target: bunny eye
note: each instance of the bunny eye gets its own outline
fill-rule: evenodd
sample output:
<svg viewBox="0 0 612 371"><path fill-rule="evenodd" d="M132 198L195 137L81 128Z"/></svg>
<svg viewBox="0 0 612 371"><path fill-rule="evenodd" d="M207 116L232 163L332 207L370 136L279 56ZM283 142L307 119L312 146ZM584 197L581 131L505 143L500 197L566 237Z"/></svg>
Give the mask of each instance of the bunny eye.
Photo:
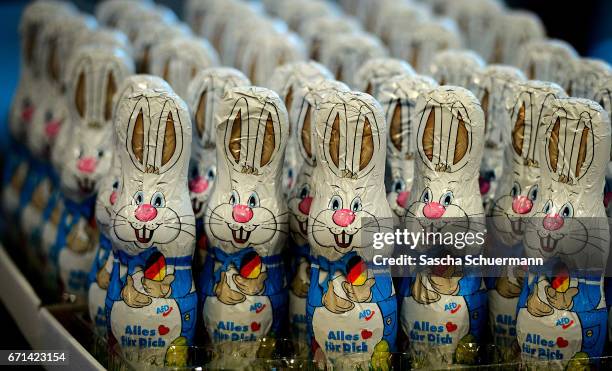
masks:
<svg viewBox="0 0 612 371"><path fill-rule="evenodd" d="M113 190L117 190L119 187L119 181L115 181L112 185Z"/></svg>
<svg viewBox="0 0 612 371"><path fill-rule="evenodd" d="M300 199L304 199L309 196L310 192L309 186L306 184L301 188L299 197Z"/></svg>
<svg viewBox="0 0 612 371"><path fill-rule="evenodd" d="M294 170L291 168L289 168L287 172L287 174L288 178L292 179L294 176Z"/></svg>
<svg viewBox="0 0 612 371"><path fill-rule="evenodd" d="M528 197L531 201L535 201L537 199L538 193L538 185L533 185L529 191L528 196Z"/></svg>
<svg viewBox="0 0 612 371"><path fill-rule="evenodd" d="M97 156L98 154L98 158L102 158L104 155L104 150L98 150Z"/></svg>
<svg viewBox="0 0 612 371"><path fill-rule="evenodd" d="M549 214L551 210L553 205L551 200L548 200L544 206L543 211L544 214Z"/></svg>
<svg viewBox="0 0 612 371"><path fill-rule="evenodd" d="M426 203L432 202L431 201L433 197L431 190L429 188L425 188L421 196L421 202Z"/></svg>
<svg viewBox="0 0 612 371"><path fill-rule="evenodd" d="M210 167L207 172L206 177L209 180L214 180L216 175L216 170L214 166L212 167Z"/></svg>
<svg viewBox="0 0 612 371"><path fill-rule="evenodd" d="M134 200L136 204L136 205L140 205L143 203L144 199L144 192L142 191L137 191L134 195Z"/></svg>
<svg viewBox="0 0 612 371"><path fill-rule="evenodd" d="M362 207L362 202L360 198L358 196L354 198L351 203L351 211L356 212L361 211Z"/></svg>
<svg viewBox="0 0 612 371"><path fill-rule="evenodd" d="M260 202L258 194L255 192L253 192L249 197L247 203L247 205L251 208L255 208L260 206Z"/></svg>
<svg viewBox="0 0 612 371"><path fill-rule="evenodd" d="M569 218L573 217L574 213L573 206L572 207L571 203L567 203L561 208L560 215L564 218Z"/></svg>
<svg viewBox="0 0 612 371"><path fill-rule="evenodd" d="M80 148L77 151L77 158L80 159L84 156L84 149L82 147L78 147Z"/></svg>
<svg viewBox="0 0 612 371"><path fill-rule="evenodd" d="M513 186L510 192L510 194L513 198L518 196L519 194L520 196L521 190L520 185L516 182L514 182Z"/></svg>
<svg viewBox="0 0 612 371"><path fill-rule="evenodd" d="M229 203L233 206L235 206L239 201L239 197L238 193L234 190L233 189L230 196Z"/></svg>
<svg viewBox="0 0 612 371"><path fill-rule="evenodd" d="M45 122L48 122L52 120L53 119L53 115L51 111L46 111L45 114Z"/></svg>
<svg viewBox="0 0 612 371"><path fill-rule="evenodd" d="M448 205L452 204L454 197L452 192L450 191L449 191L442 195L442 196L440 199L440 203L445 206L450 206Z"/></svg>
<svg viewBox="0 0 612 371"><path fill-rule="evenodd" d="M191 178L196 178L199 174L199 172L197 166L193 166L190 171Z"/></svg>
<svg viewBox="0 0 612 371"><path fill-rule="evenodd" d="M161 192L158 192L154 193L151 200L151 204L156 208L161 208L165 207L165 199L162 193Z"/></svg>
<svg viewBox="0 0 612 371"><path fill-rule="evenodd" d="M28 98L24 98L22 102L22 106L23 108L27 108L27 107L31 106L31 100Z"/></svg>
<svg viewBox="0 0 612 371"><path fill-rule="evenodd" d="M406 186L406 185L403 179L398 178L396 179L395 179L392 185L392 191L395 192L401 192L405 190Z"/></svg>
<svg viewBox="0 0 612 371"><path fill-rule="evenodd" d="M334 195L330 200L328 205L329 209L336 211L342 208L342 199L340 196L336 195Z"/></svg>

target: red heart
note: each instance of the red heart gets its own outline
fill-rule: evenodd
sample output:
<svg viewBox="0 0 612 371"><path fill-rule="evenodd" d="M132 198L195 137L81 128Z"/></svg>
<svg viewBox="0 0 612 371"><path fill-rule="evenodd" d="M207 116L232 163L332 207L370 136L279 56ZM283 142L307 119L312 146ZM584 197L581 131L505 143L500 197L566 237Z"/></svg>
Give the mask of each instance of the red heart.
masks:
<svg viewBox="0 0 612 371"><path fill-rule="evenodd" d="M169 328L163 325L159 325L158 327L158 331L161 336L166 335L170 330Z"/></svg>
<svg viewBox="0 0 612 371"><path fill-rule="evenodd" d="M558 337L556 341L557 345L561 348L564 348L568 346L568 341L562 337Z"/></svg>
<svg viewBox="0 0 612 371"><path fill-rule="evenodd" d="M445 326L448 332L454 332L458 327L457 325L451 322L447 322Z"/></svg>
<svg viewBox="0 0 612 371"><path fill-rule="evenodd" d="M256 322L252 322L250 326L252 331L255 332L259 330L261 326L260 323Z"/></svg>
<svg viewBox="0 0 612 371"><path fill-rule="evenodd" d="M372 332L366 329L364 329L361 331L361 335L364 340L366 340L370 338L373 334Z"/></svg>

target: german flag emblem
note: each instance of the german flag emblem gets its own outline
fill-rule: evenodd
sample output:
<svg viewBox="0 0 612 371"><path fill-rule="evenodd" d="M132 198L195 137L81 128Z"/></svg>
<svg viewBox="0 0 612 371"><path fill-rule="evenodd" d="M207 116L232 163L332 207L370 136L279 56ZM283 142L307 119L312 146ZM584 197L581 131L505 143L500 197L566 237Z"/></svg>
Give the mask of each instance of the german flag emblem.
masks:
<svg viewBox="0 0 612 371"><path fill-rule="evenodd" d="M553 270L553 277L551 285L557 292L566 292L569 287L570 281L569 273L567 267L563 264L557 264Z"/></svg>
<svg viewBox="0 0 612 371"><path fill-rule="evenodd" d="M240 275L245 278L255 278L259 276L261 272L262 266L261 258L255 251L251 251L244 256L241 262L240 267Z"/></svg>
<svg viewBox="0 0 612 371"><path fill-rule="evenodd" d="M365 262L362 258L358 256L354 256L348 261L347 266L347 279L352 285L359 286L364 284L368 277L367 266Z"/></svg>
<svg viewBox="0 0 612 371"><path fill-rule="evenodd" d="M144 276L145 278L156 281L161 281L165 278L166 274L166 264L165 257L160 252L156 251L148 258L145 265Z"/></svg>

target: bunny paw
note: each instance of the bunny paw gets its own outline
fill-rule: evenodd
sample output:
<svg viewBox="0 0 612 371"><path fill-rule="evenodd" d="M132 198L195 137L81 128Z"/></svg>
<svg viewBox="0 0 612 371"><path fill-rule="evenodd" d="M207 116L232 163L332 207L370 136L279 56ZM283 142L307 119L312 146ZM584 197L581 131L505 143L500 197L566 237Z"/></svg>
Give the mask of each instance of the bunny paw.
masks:
<svg viewBox="0 0 612 371"><path fill-rule="evenodd" d="M541 301L536 292L535 291L528 297L527 304L527 309L530 314L536 317L541 317L551 315L553 311L552 307L545 303Z"/></svg>
<svg viewBox="0 0 612 371"><path fill-rule="evenodd" d="M242 302L246 299L245 295L239 292L232 289L228 284L226 280L226 273L222 271L220 281L217 285L214 291L219 301L227 305L234 305Z"/></svg>
<svg viewBox="0 0 612 371"><path fill-rule="evenodd" d="M98 285L100 288L105 290L108 288L110 279L110 275L107 270L103 267L97 272L96 277L96 281Z"/></svg>
<svg viewBox="0 0 612 371"><path fill-rule="evenodd" d="M174 281L175 277L174 275L168 275L161 281L153 280L143 277L141 282L147 294L153 297L162 298L166 298L170 296L171 292L171 283Z"/></svg>
<svg viewBox="0 0 612 371"><path fill-rule="evenodd" d="M371 289L375 282L374 278L368 278L363 285L354 285L346 281L342 282L342 286L347 296L350 300L354 302L358 302L362 303L370 300L372 296Z"/></svg>
<svg viewBox="0 0 612 371"><path fill-rule="evenodd" d="M330 281L328 284L328 288L327 292L323 295L322 301L323 305L331 312L337 314L341 314L349 311L354 308L354 303L350 301L338 296L334 291L333 283Z"/></svg>
<svg viewBox="0 0 612 371"><path fill-rule="evenodd" d="M260 294L264 291L264 284L267 277L267 273L263 272L258 277L254 278L245 278L239 275L234 275L233 280L239 290L245 294L252 296Z"/></svg>
<svg viewBox="0 0 612 371"><path fill-rule="evenodd" d="M121 297L126 304L131 307L136 308L141 308L151 304L152 300L149 296L139 292L134 286L134 282L132 276L128 275L126 284L121 292Z"/></svg>
<svg viewBox="0 0 612 371"><path fill-rule="evenodd" d="M307 296L309 287L309 283L304 281L297 275L296 275L292 281L291 285L291 289L292 291L297 297L304 298Z"/></svg>

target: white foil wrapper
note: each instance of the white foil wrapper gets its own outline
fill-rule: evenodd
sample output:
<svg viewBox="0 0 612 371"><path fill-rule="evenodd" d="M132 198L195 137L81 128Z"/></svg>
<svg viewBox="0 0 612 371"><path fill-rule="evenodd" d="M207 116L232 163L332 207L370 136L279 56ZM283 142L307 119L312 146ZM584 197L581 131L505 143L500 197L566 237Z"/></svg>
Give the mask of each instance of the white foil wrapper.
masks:
<svg viewBox="0 0 612 371"><path fill-rule="evenodd" d="M134 56L137 67L138 73L149 73L151 61L151 52L155 45L169 40L187 37L191 34L190 30L184 23L161 23L156 20L149 20L142 23L138 33L132 43L134 50Z"/></svg>
<svg viewBox="0 0 612 371"><path fill-rule="evenodd" d="M440 85L454 85L472 89L471 82L473 76L477 75L486 64L481 57L474 52L466 50L444 50L435 54L429 66L429 75L436 79Z"/></svg>
<svg viewBox="0 0 612 371"><path fill-rule="evenodd" d="M570 87L574 69L574 65L578 55L572 46L563 41L550 39L548 40L534 40L523 44L517 52L519 56L518 65L525 73L526 77L529 79L555 82L566 90Z"/></svg>
<svg viewBox="0 0 612 371"><path fill-rule="evenodd" d="M567 90L569 95L594 100L598 88L602 81L612 77L612 69L609 64L601 60L586 58L580 58L575 60L571 85Z"/></svg>
<svg viewBox="0 0 612 371"><path fill-rule="evenodd" d="M177 94L182 97L187 97L187 89L189 84L199 71L207 68L216 66L218 63L218 57L215 51L209 43L204 39L193 37L178 37L156 44L151 51L151 59L150 72L165 79L172 87Z"/></svg>
<svg viewBox="0 0 612 371"><path fill-rule="evenodd" d="M326 42L333 38L333 36L342 33L350 33L360 31L361 27L355 19L345 16L342 17L330 15L307 19L301 25L299 33L303 40L310 59L316 60L320 60L322 50Z"/></svg>
<svg viewBox="0 0 612 371"><path fill-rule="evenodd" d="M496 65L490 65L474 75L471 82L472 88L480 101L485 117L485 144L483 160L480 171L479 185L485 208L485 213L489 215L489 209L494 198L498 184L504 170L504 149L509 142L507 127L510 127L510 115L516 91L516 84L525 79L523 73L515 67Z"/></svg>
<svg viewBox="0 0 612 371"><path fill-rule="evenodd" d="M418 27L419 23L430 18L430 13L428 9L420 4L411 2L399 2L392 0L386 0L381 2L380 8L377 17L373 26L373 31L381 40L385 45L390 46L391 38L391 34L395 32L400 32L411 27Z"/></svg>
<svg viewBox="0 0 612 371"><path fill-rule="evenodd" d="M428 73L427 68L430 64L435 54L439 51L447 49L455 49L461 47L461 40L459 32L454 22L449 19L424 21L420 25L410 32L398 32L391 35L390 49L392 56L408 61L415 70L419 73Z"/></svg>
<svg viewBox="0 0 612 371"><path fill-rule="evenodd" d="M287 28L286 24L279 20L271 20L253 12L249 7L238 9L242 11L238 16L230 17L225 24L219 24L219 28L223 30L217 41L219 45L217 49L224 65L232 66L240 69L246 47L251 42L252 34L252 30L258 30L258 32L264 30L286 32Z"/></svg>
<svg viewBox="0 0 612 371"><path fill-rule="evenodd" d="M366 61L373 58L379 58L386 57L387 51L378 38L366 33L346 33L333 36L329 41L324 43L321 52L321 57L320 61L330 69L337 80L345 82L352 88L356 88L360 83L357 79L357 72Z"/></svg>
<svg viewBox="0 0 612 371"><path fill-rule="evenodd" d="M152 8L152 1L117 0L105 0L96 5L95 10L95 16L101 24L110 27L117 27L119 18L123 16L134 8L143 10Z"/></svg>
<svg viewBox="0 0 612 371"><path fill-rule="evenodd" d="M374 367L385 367L377 363L382 358L383 364L394 347L397 328L397 304L389 270L371 264L374 254L380 252L372 248L372 233L392 229L392 212L385 198L384 183L386 144L385 119L380 105L366 93L337 91L332 94L325 95L316 112L316 164L312 179L314 193L308 220L308 238L312 249L311 282L307 300L307 315L314 359L325 359L328 365L353 368L366 366L371 360ZM366 321L362 315L370 317Z"/></svg>
<svg viewBox="0 0 612 371"><path fill-rule="evenodd" d="M387 151L387 162L389 166L391 182L387 190L387 199L394 213L394 225L400 225L400 220L403 221L415 174L415 167L416 143L415 136L417 132L417 116L415 116L415 107L419 95L437 86L437 82L429 77L418 75L405 75L395 77L386 81L381 85L377 99L381 104L383 108L388 127Z"/></svg>
<svg viewBox="0 0 612 371"><path fill-rule="evenodd" d="M183 346L192 344L197 314L197 298L191 270L195 239L195 221L187 186L187 175L191 150L192 130L187 107L180 97L161 82L153 86L139 85L132 94L123 97L118 103L115 118L117 140L122 172L119 193L112 212L111 240L113 244L113 264L107 296L107 308L110 334L127 358L142 364L162 366L184 364L187 356L181 347L171 349L171 345Z"/></svg>
<svg viewBox="0 0 612 371"><path fill-rule="evenodd" d="M320 0L313 0L305 2L298 0L286 0L279 3L278 16L284 20L292 30L298 31L302 24L310 19L321 16L334 15L338 13L337 9L332 5L333 3Z"/></svg>
<svg viewBox="0 0 612 371"><path fill-rule="evenodd" d="M611 129L608 114L597 104L589 100L577 98L561 98L553 101L550 109L544 117L540 130L544 130L544 140L540 150L542 165L540 194L534 205L535 212L531 228L526 231L523 241L527 256L543 258L552 268L552 274L530 269L528 285L524 286L519 305L517 321L517 338L524 360L558 360L563 367L573 358L598 357L602 355L606 339L607 312L603 292L603 273L610 248L608 224L603 203L603 180L609 155ZM534 344L534 337L540 339Z"/></svg>
<svg viewBox="0 0 612 371"><path fill-rule="evenodd" d="M609 116L612 117L612 77L605 77L600 83L597 91L595 95L594 100L600 104L608 113ZM606 178L612 178L612 146L611 148L610 161L607 166ZM612 202L608 202L608 214L612 216Z"/></svg>
<svg viewBox="0 0 612 371"><path fill-rule="evenodd" d="M546 35L544 27L538 16L530 12L522 10L508 10L497 17L496 36L495 46L491 60L493 63L500 63L518 66L519 60L517 51L521 48L523 44L531 40L538 40L543 39Z"/></svg>
<svg viewBox="0 0 612 371"><path fill-rule="evenodd" d="M362 91L375 97L378 95L380 86L392 78L398 76L413 75L414 71L408 63L397 59L389 58L374 58L365 62L360 69L356 72L355 80L358 84L356 88L358 91Z"/></svg>
<svg viewBox="0 0 612 371"><path fill-rule="evenodd" d="M287 305L285 272L281 257L288 231L288 213L282 192L281 171L284 151L289 133L287 113L278 95L270 90L257 87L238 87L229 91L225 96L215 119L217 144L217 179L204 216L205 231L210 243L202 275L203 318L206 329L211 341L215 344L240 341L254 341L282 330Z"/></svg>
<svg viewBox="0 0 612 371"><path fill-rule="evenodd" d="M135 41L141 31L141 27L145 21L149 21L154 20L161 24L163 23L168 24L176 23L178 20L176 14L170 9L164 6L158 5L152 5L150 6L134 6L123 9L118 13L116 23L114 26L126 34L131 42Z"/></svg>

